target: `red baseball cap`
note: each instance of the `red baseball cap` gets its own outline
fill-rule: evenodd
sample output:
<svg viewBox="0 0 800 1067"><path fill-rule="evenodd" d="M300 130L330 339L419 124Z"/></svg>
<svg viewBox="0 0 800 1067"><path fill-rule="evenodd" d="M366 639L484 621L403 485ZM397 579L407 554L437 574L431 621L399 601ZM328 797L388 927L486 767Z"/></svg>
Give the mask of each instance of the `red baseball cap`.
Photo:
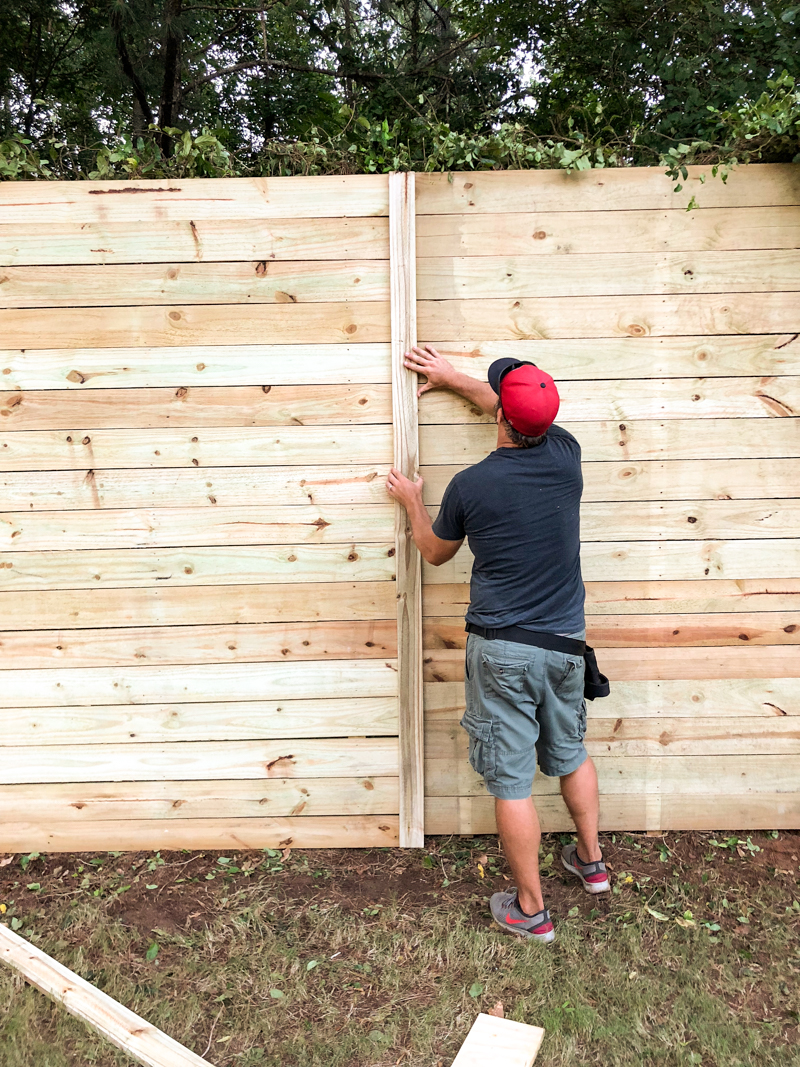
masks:
<svg viewBox="0 0 800 1067"><path fill-rule="evenodd" d="M560 398L553 378L530 362L516 360L506 357L493 362L488 371L489 384L499 396L504 415L509 424L522 435L533 437L543 435L556 418L560 404Z"/></svg>

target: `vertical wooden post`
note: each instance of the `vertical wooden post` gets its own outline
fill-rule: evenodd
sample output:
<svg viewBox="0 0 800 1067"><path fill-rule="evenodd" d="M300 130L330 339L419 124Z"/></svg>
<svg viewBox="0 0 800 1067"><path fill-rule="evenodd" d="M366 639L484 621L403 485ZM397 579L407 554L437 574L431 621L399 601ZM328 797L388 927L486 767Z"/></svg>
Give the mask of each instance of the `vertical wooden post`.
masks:
<svg viewBox="0 0 800 1067"><path fill-rule="evenodd" d="M395 541L397 572L397 603L399 694L400 806L400 846L421 848L424 843L421 563L413 538L405 509L396 504L395 519ZM415 213L414 173L391 173L389 179L392 385L394 441L394 466L412 479L418 474L418 426L417 377L404 367L404 355L416 342Z"/></svg>

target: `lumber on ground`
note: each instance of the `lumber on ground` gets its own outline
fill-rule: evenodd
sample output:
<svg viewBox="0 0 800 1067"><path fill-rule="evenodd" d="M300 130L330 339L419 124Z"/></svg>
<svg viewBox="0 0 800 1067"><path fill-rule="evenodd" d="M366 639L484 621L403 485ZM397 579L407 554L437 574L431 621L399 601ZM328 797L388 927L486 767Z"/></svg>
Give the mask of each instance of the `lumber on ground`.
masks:
<svg viewBox="0 0 800 1067"><path fill-rule="evenodd" d="M145 1067L200 1067L211 1062L192 1052L92 985L5 926L0 923L0 960L23 976L25 980L61 1005L71 1014L84 1022Z"/></svg>
<svg viewBox="0 0 800 1067"><path fill-rule="evenodd" d="M530 1067L536 1058L544 1036L542 1028L503 1018L498 1018L481 1012L477 1017L451 1067L485 1067L490 1064L494 1067Z"/></svg>

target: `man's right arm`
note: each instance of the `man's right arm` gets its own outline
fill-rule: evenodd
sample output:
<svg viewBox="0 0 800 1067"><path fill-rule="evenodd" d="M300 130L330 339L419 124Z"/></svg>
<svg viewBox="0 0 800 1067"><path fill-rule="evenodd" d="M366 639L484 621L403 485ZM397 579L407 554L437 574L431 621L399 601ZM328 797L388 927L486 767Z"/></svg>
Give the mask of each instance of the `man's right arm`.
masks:
<svg viewBox="0 0 800 1067"><path fill-rule="evenodd" d="M404 365L410 370L427 377L427 382L418 388L417 397L434 388L447 388L457 393L489 414L494 413L497 396L489 384L458 371L431 345L414 346L411 353L406 353Z"/></svg>

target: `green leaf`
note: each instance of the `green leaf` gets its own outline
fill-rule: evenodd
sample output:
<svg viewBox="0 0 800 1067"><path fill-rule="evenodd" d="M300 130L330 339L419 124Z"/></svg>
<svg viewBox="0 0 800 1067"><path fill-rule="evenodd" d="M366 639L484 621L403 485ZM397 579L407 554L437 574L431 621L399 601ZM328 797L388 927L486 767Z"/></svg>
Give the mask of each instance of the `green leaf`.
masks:
<svg viewBox="0 0 800 1067"><path fill-rule="evenodd" d="M579 911L580 911L579 907L575 906L570 909L568 913L568 917L573 918L579 915Z"/></svg>
<svg viewBox="0 0 800 1067"><path fill-rule="evenodd" d="M270 997L277 1000L284 999L286 994L281 990L276 988L272 988L269 992Z"/></svg>
<svg viewBox="0 0 800 1067"><path fill-rule="evenodd" d="M478 997L483 993L484 989L484 985L476 981L471 986L469 990L469 996L474 999Z"/></svg>
<svg viewBox="0 0 800 1067"><path fill-rule="evenodd" d="M319 961L315 960L309 960L306 965L306 971L309 972L315 968L319 965Z"/></svg>
<svg viewBox="0 0 800 1067"><path fill-rule="evenodd" d="M41 885L37 882L27 884L26 889L33 891L37 891L41 890Z"/></svg>
<svg viewBox="0 0 800 1067"><path fill-rule="evenodd" d="M654 917L657 921L664 922L669 922L670 918L661 912L658 911L647 906L646 909L649 914Z"/></svg>
<svg viewBox="0 0 800 1067"><path fill-rule="evenodd" d="M17 917L11 917L10 924L12 931L19 931L24 924L24 920Z"/></svg>
<svg viewBox="0 0 800 1067"><path fill-rule="evenodd" d="M149 947L145 955L146 961L154 961L159 952L159 945L154 942Z"/></svg>
<svg viewBox="0 0 800 1067"><path fill-rule="evenodd" d="M427 855L422 858L422 866L427 869L432 869L434 866L434 862L432 856Z"/></svg>

